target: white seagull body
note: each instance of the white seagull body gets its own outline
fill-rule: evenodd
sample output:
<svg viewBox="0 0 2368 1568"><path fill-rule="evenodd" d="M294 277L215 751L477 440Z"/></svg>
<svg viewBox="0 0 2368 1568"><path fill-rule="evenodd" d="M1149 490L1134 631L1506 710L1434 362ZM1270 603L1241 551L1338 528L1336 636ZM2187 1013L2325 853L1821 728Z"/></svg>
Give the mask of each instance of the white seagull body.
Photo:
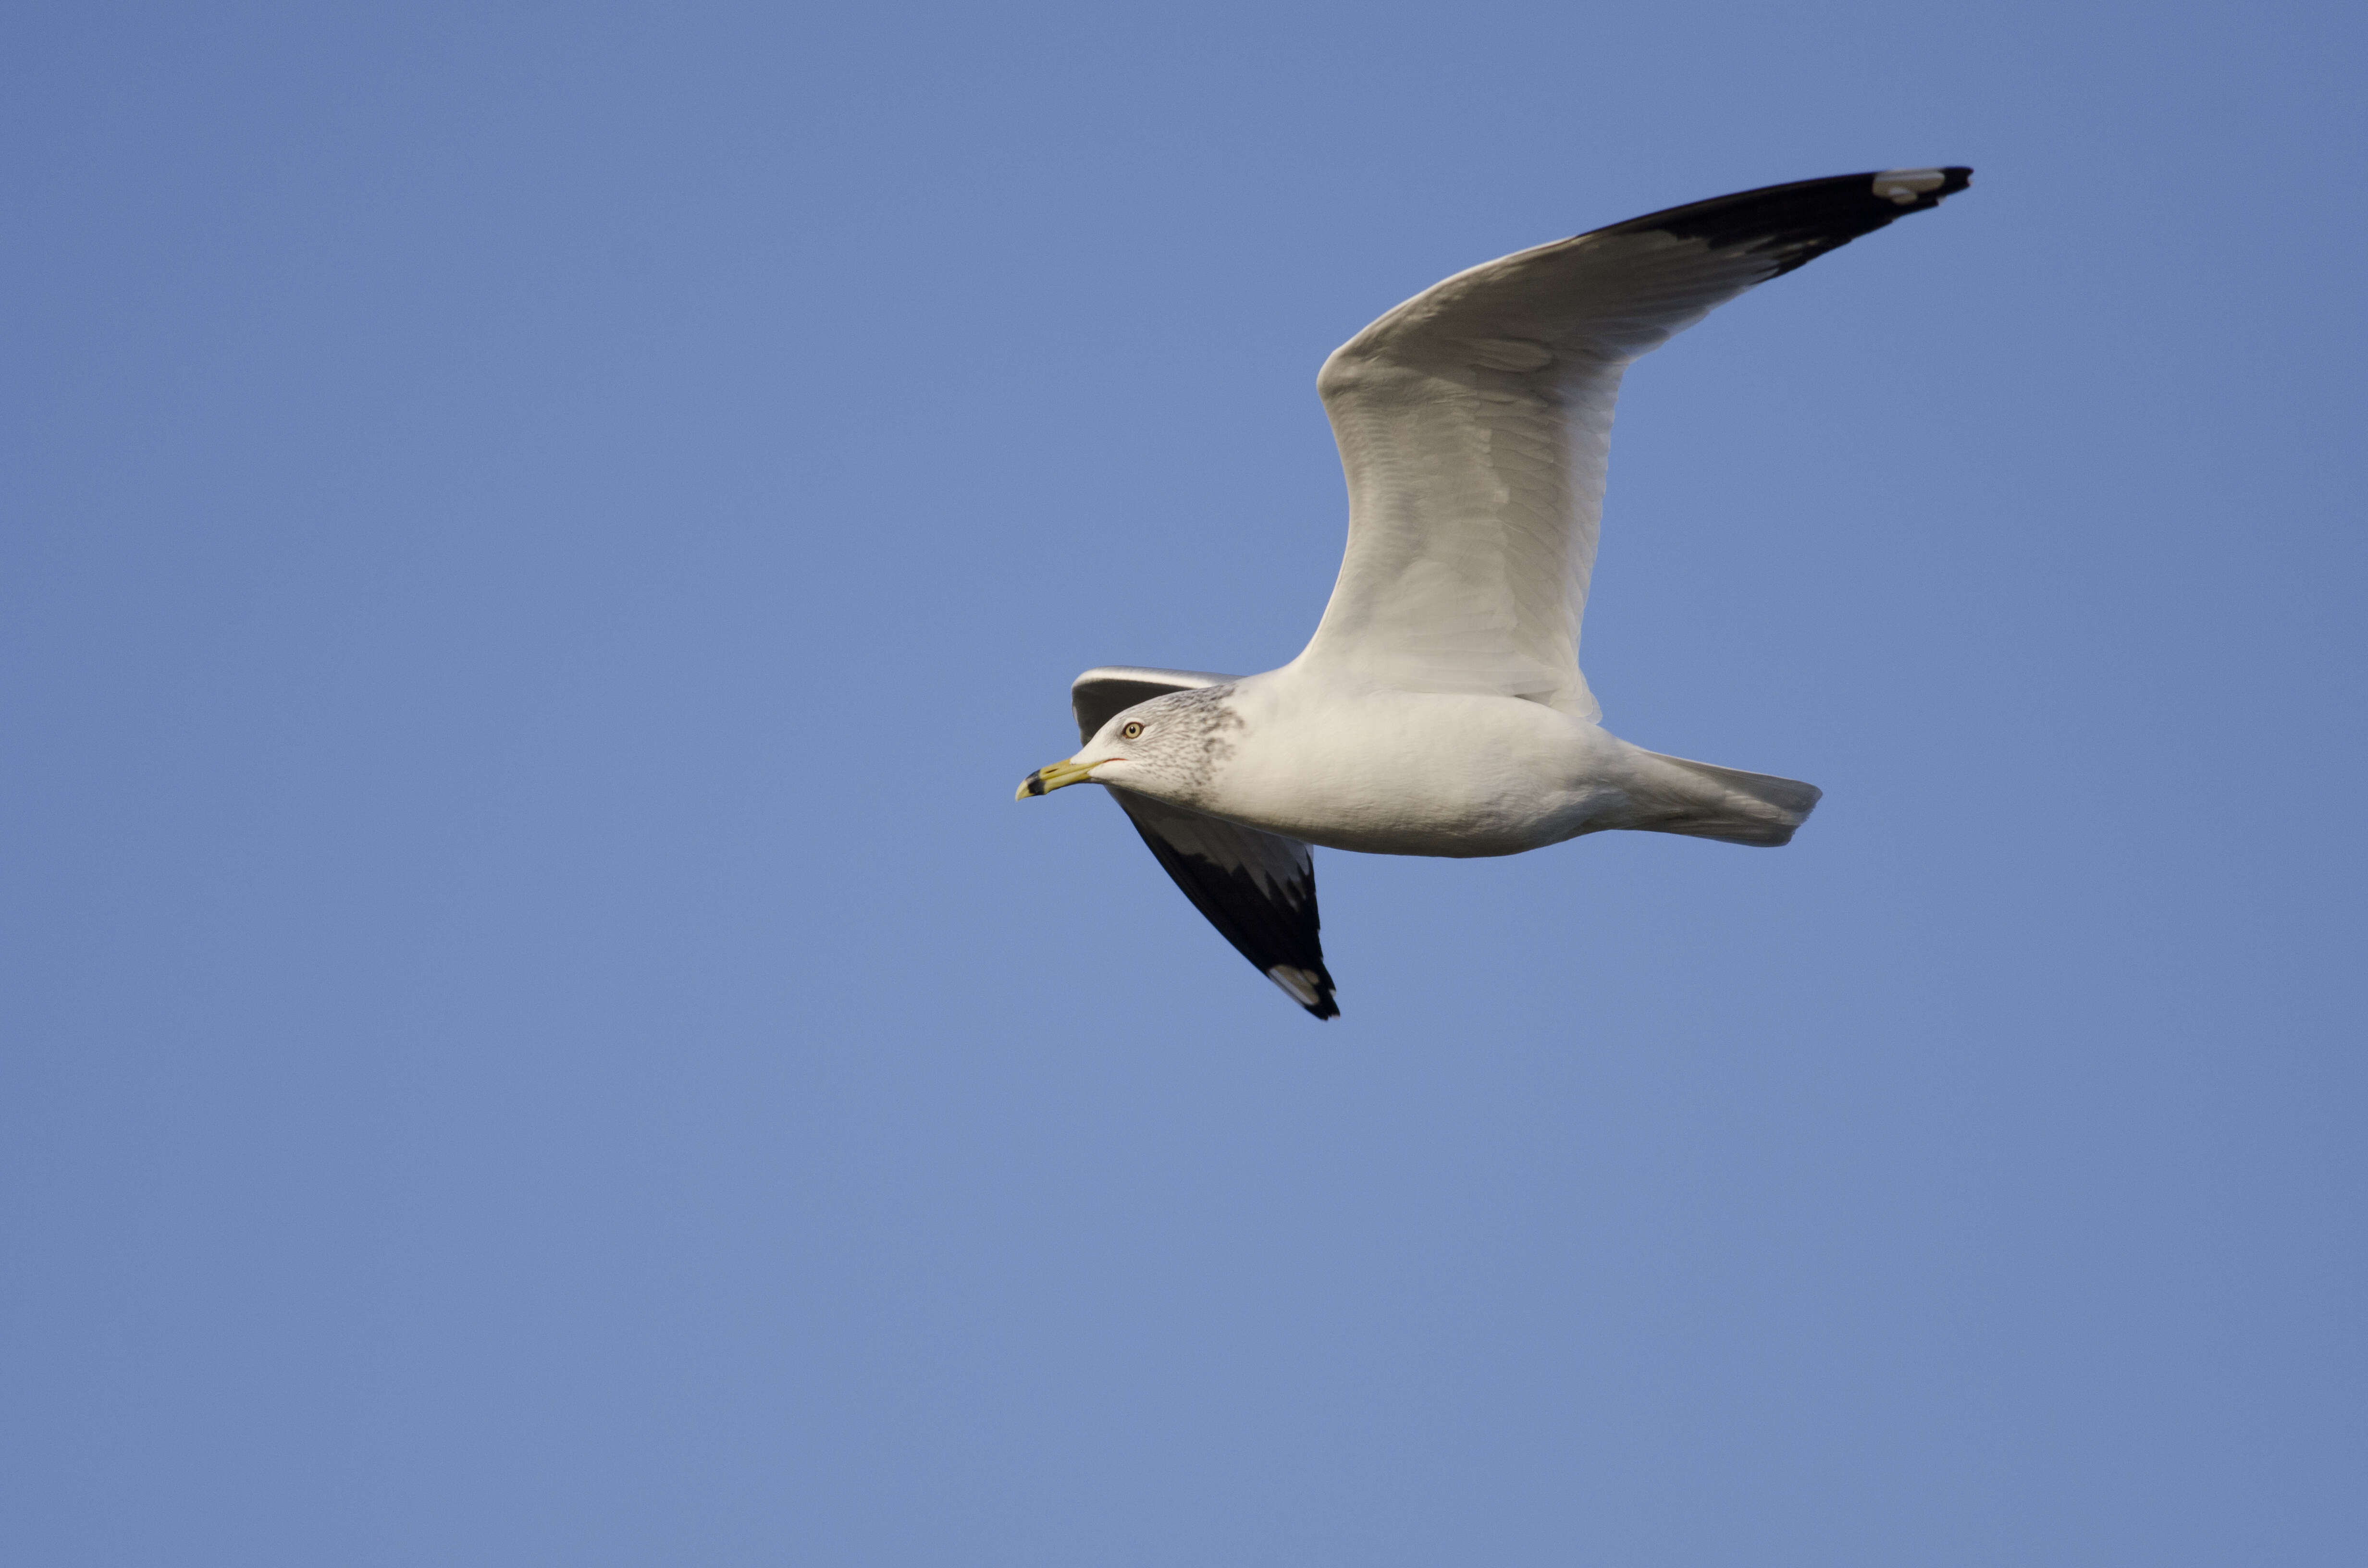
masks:
<svg viewBox="0 0 2368 1568"><path fill-rule="evenodd" d="M1970 171L1953 166L1839 176L1716 198L1520 253L1448 278L1384 315L1328 358L1317 381L1340 449L1351 501L1349 544L1336 589L1312 642L1289 665L1247 678L1112 665L1085 673L1072 687L1084 747L1022 783L1021 798L1087 780L1107 785L1180 887L1247 958L1318 1018L1338 1013L1321 951L1309 845L1374 853L1464 857L1512 854L1614 827L1673 833L1765 846L1786 843L1820 797L1809 784L1663 756L1611 736L1578 668L1577 642L1598 536L1613 407L1625 365L1738 293L1966 187Z"/></svg>

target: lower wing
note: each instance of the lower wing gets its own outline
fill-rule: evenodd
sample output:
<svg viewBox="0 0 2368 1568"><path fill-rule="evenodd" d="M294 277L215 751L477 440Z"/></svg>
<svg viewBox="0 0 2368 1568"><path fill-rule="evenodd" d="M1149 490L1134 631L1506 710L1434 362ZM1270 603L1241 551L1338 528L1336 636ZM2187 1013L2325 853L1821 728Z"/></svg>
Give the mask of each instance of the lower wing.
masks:
<svg viewBox="0 0 2368 1568"><path fill-rule="evenodd" d="M1334 983L1323 961L1311 846L1304 842L1211 817L1113 787L1108 791L1128 815L1156 858L1199 911L1251 963L1318 1019L1338 1016ZM1105 666L1085 673L1072 686L1072 702L1083 739L1090 740L1114 714L1165 692L1222 684L1233 677L1208 673Z"/></svg>

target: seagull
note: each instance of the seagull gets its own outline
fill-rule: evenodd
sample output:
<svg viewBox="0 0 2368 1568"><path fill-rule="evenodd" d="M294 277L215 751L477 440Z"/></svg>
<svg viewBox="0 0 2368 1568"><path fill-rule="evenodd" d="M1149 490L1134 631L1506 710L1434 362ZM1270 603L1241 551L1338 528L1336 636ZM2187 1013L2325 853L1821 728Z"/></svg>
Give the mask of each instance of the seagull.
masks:
<svg viewBox="0 0 2368 1568"><path fill-rule="evenodd" d="M1289 665L1250 676L1122 665L1088 669L1071 687L1081 749L1026 777L1019 800L1087 781L1104 786L1191 903L1248 960L1317 1019L1339 1015L1321 949L1311 846L1374 854L1460 857L1508 856L1612 828L1669 833L1762 847L1787 844L1821 798L1811 784L1648 752L1610 734L1577 664L1577 638L1597 545L1614 403L1625 366L1741 292L1968 187L1971 170L1955 166L1862 173L1762 187L1670 209L1511 255L1451 277L1385 313L1328 357L1316 381L1341 456L1349 499L1349 541L1334 591L1310 642Z"/></svg>

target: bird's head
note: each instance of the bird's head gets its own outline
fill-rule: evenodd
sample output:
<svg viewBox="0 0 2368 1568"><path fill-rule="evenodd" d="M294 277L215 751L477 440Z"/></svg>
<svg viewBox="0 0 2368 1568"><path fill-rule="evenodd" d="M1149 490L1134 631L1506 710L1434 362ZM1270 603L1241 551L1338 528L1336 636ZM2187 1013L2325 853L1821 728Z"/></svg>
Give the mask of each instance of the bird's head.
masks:
<svg viewBox="0 0 2368 1568"><path fill-rule="evenodd" d="M1116 713L1072 757L1042 767L1024 778L1015 798L1022 800L1082 781L1115 785L1182 805L1207 779L1211 771L1213 733L1220 727L1210 687L1165 694Z"/></svg>

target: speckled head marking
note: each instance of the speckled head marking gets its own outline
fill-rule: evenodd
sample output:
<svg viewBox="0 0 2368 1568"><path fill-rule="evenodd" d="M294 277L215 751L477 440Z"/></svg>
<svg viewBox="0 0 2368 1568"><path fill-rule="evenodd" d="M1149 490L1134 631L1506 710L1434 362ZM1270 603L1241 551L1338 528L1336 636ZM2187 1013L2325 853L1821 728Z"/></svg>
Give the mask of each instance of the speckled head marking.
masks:
<svg viewBox="0 0 2368 1568"><path fill-rule="evenodd" d="M1245 723L1232 702L1236 687L1230 684L1172 693L1140 705L1119 716L1121 730L1126 722L1141 722L1144 727L1133 745L1155 759L1155 767L1196 790L1206 788L1235 753L1234 736Z"/></svg>

